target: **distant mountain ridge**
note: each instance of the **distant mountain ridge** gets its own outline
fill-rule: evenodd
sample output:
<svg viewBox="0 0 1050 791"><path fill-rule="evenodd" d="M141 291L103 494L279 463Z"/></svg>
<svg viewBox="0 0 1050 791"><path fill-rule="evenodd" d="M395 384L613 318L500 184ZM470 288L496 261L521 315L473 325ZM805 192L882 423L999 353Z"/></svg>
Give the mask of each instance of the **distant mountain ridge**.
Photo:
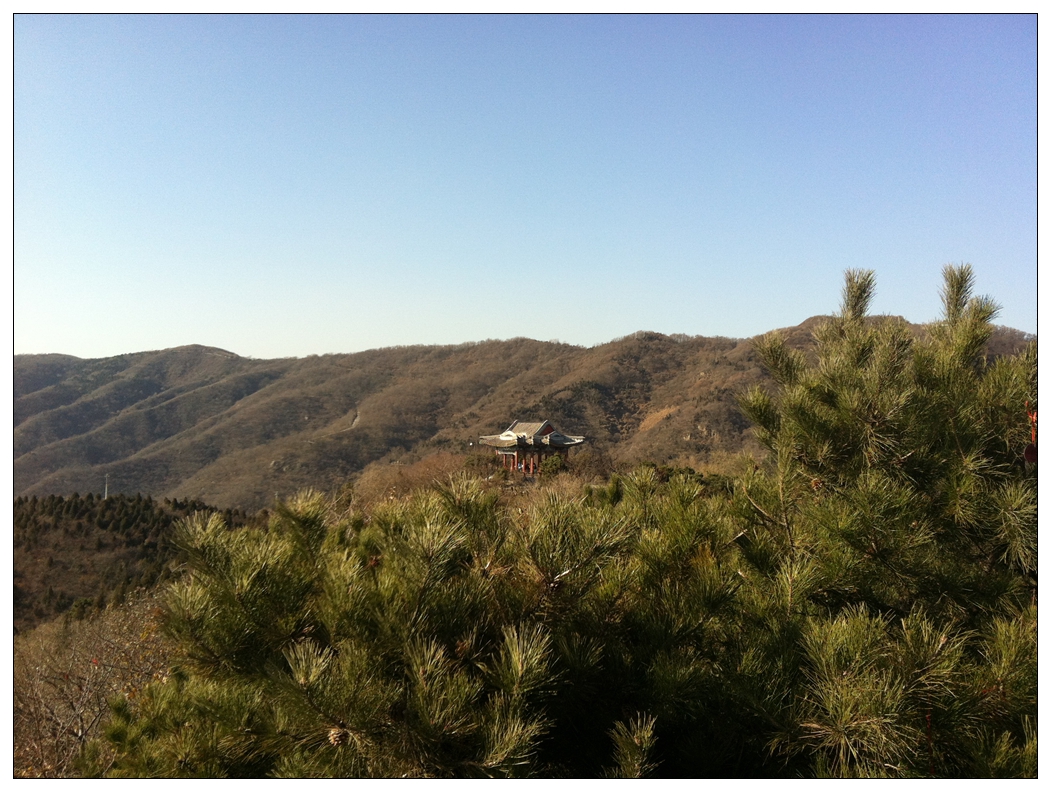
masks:
<svg viewBox="0 0 1050 791"><path fill-rule="evenodd" d="M520 338L449 346L394 347L356 353L267 360L245 359L225 350L195 345L95 359L57 354L14 356L15 496L101 492L108 473L110 492L198 499L220 507L259 508L302 487L336 488L371 463L416 457L438 449L465 451L483 434L499 433L513 420L551 420L560 430L587 436L591 446L608 453L615 460L702 463L716 454L737 452L751 443L747 422L736 407L736 395L753 383L768 381L749 340L640 333L590 348ZM1014 329L998 328L988 353L1014 353L1031 337ZM822 316L782 331L792 347L811 348L813 330Z"/></svg>

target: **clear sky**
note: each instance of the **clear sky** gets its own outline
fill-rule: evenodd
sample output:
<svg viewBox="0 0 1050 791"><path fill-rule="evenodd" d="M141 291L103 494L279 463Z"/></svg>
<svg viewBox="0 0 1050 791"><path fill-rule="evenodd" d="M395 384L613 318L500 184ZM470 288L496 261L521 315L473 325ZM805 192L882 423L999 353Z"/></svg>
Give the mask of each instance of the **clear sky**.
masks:
<svg viewBox="0 0 1050 791"><path fill-rule="evenodd" d="M998 322L1036 332L1036 16L160 16L19 16L14 23L14 351L98 357L198 343L262 358L523 336L592 346L639 330L746 337L837 309L844 268L873 268L879 281L873 310L922 322L938 318L940 270L945 263L973 263L979 290L1004 306Z"/></svg>

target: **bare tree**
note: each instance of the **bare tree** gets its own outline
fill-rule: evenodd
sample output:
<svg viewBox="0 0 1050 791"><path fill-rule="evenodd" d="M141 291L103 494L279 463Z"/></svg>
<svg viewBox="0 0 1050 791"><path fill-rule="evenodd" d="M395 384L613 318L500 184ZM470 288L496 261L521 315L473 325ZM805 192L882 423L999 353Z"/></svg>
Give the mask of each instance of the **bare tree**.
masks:
<svg viewBox="0 0 1050 791"><path fill-rule="evenodd" d="M121 606L98 612L82 620L67 618L47 623L26 634L16 636L14 643L14 776L19 777L73 777L73 765L84 744L97 736L108 710L107 699L120 692L133 699L145 683L163 677L167 670L167 650L158 630L159 611L152 593L140 593Z"/></svg>

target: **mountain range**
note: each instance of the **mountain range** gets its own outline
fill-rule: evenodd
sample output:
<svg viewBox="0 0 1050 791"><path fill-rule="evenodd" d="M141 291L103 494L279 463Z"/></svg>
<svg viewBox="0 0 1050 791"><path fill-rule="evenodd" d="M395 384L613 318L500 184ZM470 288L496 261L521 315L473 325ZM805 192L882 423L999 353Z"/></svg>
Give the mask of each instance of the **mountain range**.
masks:
<svg viewBox="0 0 1050 791"><path fill-rule="evenodd" d="M757 450L735 398L750 385L769 381L750 340L641 332L591 348L521 338L446 346L393 347L357 353L259 360L200 344L91 360L60 354L14 356L14 496L104 492L151 495L155 498L193 498L220 507L258 509L305 486L334 490L371 465L408 463L440 450L479 455L478 436L500 432L514 420L550 420L560 431L587 436L589 451L626 465L644 460L704 467L746 449ZM999 327L988 348L990 356L1016 352L1031 336L1016 330ZM791 347L813 350L812 331L823 318L815 317L782 332Z"/></svg>

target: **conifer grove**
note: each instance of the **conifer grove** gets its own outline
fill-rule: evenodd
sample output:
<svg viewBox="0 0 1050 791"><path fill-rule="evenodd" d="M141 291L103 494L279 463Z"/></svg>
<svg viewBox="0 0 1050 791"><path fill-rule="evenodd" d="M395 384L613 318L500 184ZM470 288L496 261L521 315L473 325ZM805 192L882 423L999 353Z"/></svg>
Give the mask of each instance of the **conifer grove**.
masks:
<svg viewBox="0 0 1050 791"><path fill-rule="evenodd" d="M867 315L874 288L872 272L847 271L841 310L818 332L815 356L791 350L773 333L757 346L777 386L744 394L742 404L769 453L731 481L683 472L664 480L649 466L598 485L550 487L520 508L486 480L464 476L368 507L314 492L302 492L277 508L267 527L230 528L214 512L185 519L177 539L184 558L164 603L165 631L176 647L176 665L133 698L116 697L105 734L81 756L84 774L114 777L966 777L1037 776L1036 466L1023 460L1036 402L1036 348L990 361L983 352L997 307L974 294L970 267L945 268L942 319L914 336L900 320Z"/></svg>

